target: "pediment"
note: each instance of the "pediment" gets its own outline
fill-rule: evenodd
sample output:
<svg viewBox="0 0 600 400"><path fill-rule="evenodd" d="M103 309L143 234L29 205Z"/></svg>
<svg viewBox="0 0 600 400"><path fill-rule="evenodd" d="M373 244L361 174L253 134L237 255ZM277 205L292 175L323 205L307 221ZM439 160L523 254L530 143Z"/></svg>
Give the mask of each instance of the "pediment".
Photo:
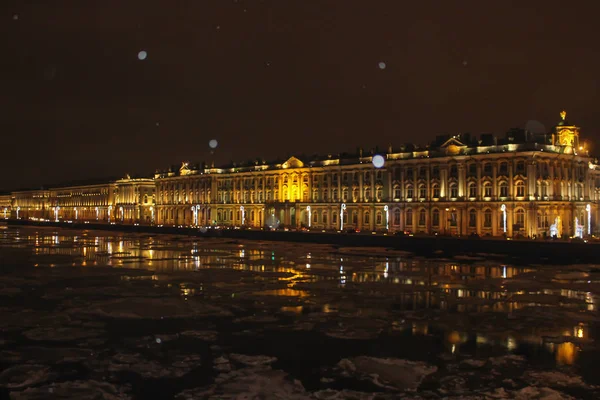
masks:
<svg viewBox="0 0 600 400"><path fill-rule="evenodd" d="M282 168L302 168L304 167L304 163L296 157L292 156L286 161L282 164Z"/></svg>
<svg viewBox="0 0 600 400"><path fill-rule="evenodd" d="M189 163L185 162L183 162L182 165L179 170L179 174L182 176L188 175L192 172L191 171L189 167Z"/></svg>
<svg viewBox="0 0 600 400"><path fill-rule="evenodd" d="M445 142L440 146L440 148L445 149L447 154L453 155L458 154L462 151L462 149L466 148L467 146L459 140L454 137L451 137Z"/></svg>

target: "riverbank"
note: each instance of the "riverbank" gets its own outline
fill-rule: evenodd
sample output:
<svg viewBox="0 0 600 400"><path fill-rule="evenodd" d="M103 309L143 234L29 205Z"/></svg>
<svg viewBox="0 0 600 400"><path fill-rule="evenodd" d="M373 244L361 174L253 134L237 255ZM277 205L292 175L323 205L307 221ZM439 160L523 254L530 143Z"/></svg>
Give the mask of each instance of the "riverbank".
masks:
<svg viewBox="0 0 600 400"><path fill-rule="evenodd" d="M315 232L287 231L274 231L239 229L209 229L203 232L196 228L92 223L45 222L24 220L6 220L9 226L33 226L112 231L120 232L156 234L172 234L205 237L219 237L244 240L279 241L326 244L348 247L382 247L408 251L424 256L433 255L448 257L460 255L482 256L499 255L518 258L527 262L572 264L583 263L596 263L600 258L600 244L594 243L558 241L509 240L457 237L433 236L403 236L373 235Z"/></svg>

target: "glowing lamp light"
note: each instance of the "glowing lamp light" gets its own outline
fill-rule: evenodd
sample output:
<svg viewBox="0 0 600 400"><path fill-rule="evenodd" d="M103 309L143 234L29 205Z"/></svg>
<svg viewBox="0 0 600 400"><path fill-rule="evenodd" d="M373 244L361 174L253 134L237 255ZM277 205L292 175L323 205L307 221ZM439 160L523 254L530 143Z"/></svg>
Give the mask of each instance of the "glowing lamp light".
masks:
<svg viewBox="0 0 600 400"><path fill-rule="evenodd" d="M245 211L244 206L240 206L241 216L241 217L242 223L241 221L242 226L245 225Z"/></svg>
<svg viewBox="0 0 600 400"><path fill-rule="evenodd" d="M384 70L386 67L386 63L384 62L379 62L378 65L379 69Z"/></svg>
<svg viewBox="0 0 600 400"><path fill-rule="evenodd" d="M108 221L110 224L111 220L111 212L113 207L111 206L113 205L109 205L108 208Z"/></svg>
<svg viewBox="0 0 600 400"><path fill-rule="evenodd" d="M375 168L381 168L384 166L385 162L385 160L383 156L381 155L376 155L372 157L372 162Z"/></svg>
<svg viewBox="0 0 600 400"><path fill-rule="evenodd" d="M78 217L78 210L75 206L74 210L75 212L75 218L77 221Z"/></svg>
<svg viewBox="0 0 600 400"><path fill-rule="evenodd" d="M589 204L586 205L587 219L587 232L588 236L591 235L591 205Z"/></svg>
<svg viewBox="0 0 600 400"><path fill-rule="evenodd" d="M16 209L16 218L19 219L19 215L20 207L19 205Z"/></svg>
<svg viewBox="0 0 600 400"><path fill-rule="evenodd" d="M388 205L385 205L384 208L386 219L386 230L389 230L389 209Z"/></svg>
<svg viewBox="0 0 600 400"><path fill-rule="evenodd" d="M142 61L146 59L148 55L147 52L142 50L143 51L138 52L138 59Z"/></svg>
<svg viewBox="0 0 600 400"><path fill-rule="evenodd" d="M311 219L312 221L311 214L311 208L312 207L308 206L306 208L308 215L308 226L310 229L311 225Z"/></svg>
<svg viewBox="0 0 600 400"><path fill-rule="evenodd" d="M501 206L501 210L503 213L503 232L506 233L507 231L507 216L506 207L503 203Z"/></svg>
<svg viewBox="0 0 600 400"><path fill-rule="evenodd" d="M123 222L124 220L124 210L122 206L120 207L119 208L119 209L121 217L121 221Z"/></svg>
<svg viewBox="0 0 600 400"><path fill-rule="evenodd" d="M341 204L340 213L340 230L343 230L343 218L344 212L346 209L346 204L344 203Z"/></svg>
<svg viewBox="0 0 600 400"><path fill-rule="evenodd" d="M218 141L214 139L213 139L209 141L209 146L212 150L213 149L217 148L218 144Z"/></svg>
<svg viewBox="0 0 600 400"><path fill-rule="evenodd" d="M96 219L97 221L99 218L99 208L97 207L95 207Z"/></svg>
<svg viewBox="0 0 600 400"><path fill-rule="evenodd" d="M150 207L151 215L151 222L154 223L155 216L154 215L154 208L152 207Z"/></svg>
<svg viewBox="0 0 600 400"><path fill-rule="evenodd" d="M193 213L193 223L196 227L197 226L199 221L198 220L198 212L200 208L200 205L195 205L197 206L192 206L191 209Z"/></svg>

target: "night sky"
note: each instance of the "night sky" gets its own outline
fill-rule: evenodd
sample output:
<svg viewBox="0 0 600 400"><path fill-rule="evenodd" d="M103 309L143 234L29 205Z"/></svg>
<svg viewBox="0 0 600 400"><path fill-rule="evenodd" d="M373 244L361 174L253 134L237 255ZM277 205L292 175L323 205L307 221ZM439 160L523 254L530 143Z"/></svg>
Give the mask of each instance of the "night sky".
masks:
<svg viewBox="0 0 600 400"><path fill-rule="evenodd" d="M582 127L582 137L600 142L599 84L600 64L600 1L437 1L183 0L29 0L1 0L0 5L0 191L90 178L152 173L185 160L224 163L258 158L273 159L293 154L336 153L409 142L425 144L441 134L490 132L502 135L511 127L524 127L529 120L540 121L549 130L559 119L559 112L566 108L569 120ZM214 155L210 155L208 141L220 141ZM137 58L142 49L149 56L143 61Z"/></svg>

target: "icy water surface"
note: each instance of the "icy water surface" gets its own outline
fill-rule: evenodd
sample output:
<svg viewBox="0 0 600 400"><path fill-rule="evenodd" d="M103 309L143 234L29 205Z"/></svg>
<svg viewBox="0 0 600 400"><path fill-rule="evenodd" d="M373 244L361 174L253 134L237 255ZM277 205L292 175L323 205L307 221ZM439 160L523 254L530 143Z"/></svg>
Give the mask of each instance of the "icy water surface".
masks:
<svg viewBox="0 0 600 400"><path fill-rule="evenodd" d="M600 291L600 269L592 265L553 266L541 265L512 266L485 259L450 260L414 258L408 253L369 248L335 248L331 246L204 239L163 235L121 235L101 232L57 230L52 228L10 228L0 230L0 397L19 399L325 399L478 398L556 399L600 398L597 295Z"/></svg>

